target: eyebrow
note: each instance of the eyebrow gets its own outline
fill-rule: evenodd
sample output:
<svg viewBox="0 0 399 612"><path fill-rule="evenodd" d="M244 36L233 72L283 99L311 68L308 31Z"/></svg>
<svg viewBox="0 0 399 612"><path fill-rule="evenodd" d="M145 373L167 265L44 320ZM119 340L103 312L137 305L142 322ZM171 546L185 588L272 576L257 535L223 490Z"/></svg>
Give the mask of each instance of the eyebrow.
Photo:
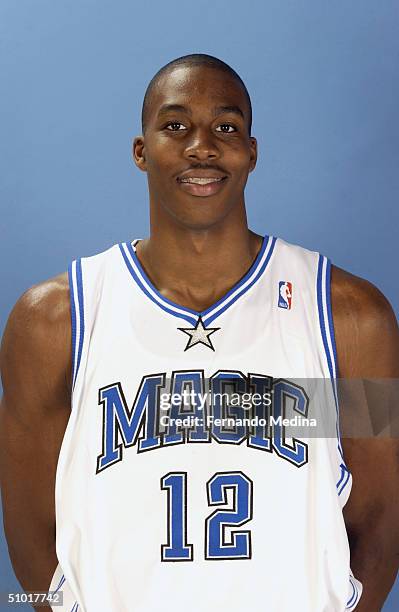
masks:
<svg viewBox="0 0 399 612"><path fill-rule="evenodd" d="M184 112L189 115L192 114L190 109L182 105L176 104L163 104L160 108L158 115L165 114L169 112ZM228 105L226 106L221 106L215 107L214 112L215 117L220 114L225 113L232 113L238 115L244 119L244 114L240 107L235 105Z"/></svg>

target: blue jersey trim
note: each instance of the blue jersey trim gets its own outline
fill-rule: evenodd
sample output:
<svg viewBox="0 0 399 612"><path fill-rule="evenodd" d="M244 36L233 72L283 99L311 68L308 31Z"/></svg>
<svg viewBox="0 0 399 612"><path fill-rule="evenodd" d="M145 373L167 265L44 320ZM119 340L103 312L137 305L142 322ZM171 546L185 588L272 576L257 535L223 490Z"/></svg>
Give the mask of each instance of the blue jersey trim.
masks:
<svg viewBox="0 0 399 612"><path fill-rule="evenodd" d="M119 245L125 263L132 277L143 292L155 303L162 309L169 314L187 321L193 325L197 323L198 318L201 317L206 325L210 324L214 320L224 312L258 281L265 270L272 254L276 240L275 237L264 236L261 248L249 270L240 281L239 281L218 301L203 311L198 311L179 305L162 295L151 282L147 276L138 259L134 247L137 241L133 243L124 243ZM141 275L142 279L138 276L125 252L124 247L127 249L130 256ZM251 282L241 291L236 291L241 287L252 277L250 276L254 276ZM259 266L268 247L269 251L263 264ZM223 308L219 307L224 304Z"/></svg>
<svg viewBox="0 0 399 612"><path fill-rule="evenodd" d="M80 328L80 333L78 350L77 365L77 369L75 379L79 370L81 359L83 347L84 333L84 308L83 291L82 270L81 259L78 259L76 265L77 281L77 285L79 306Z"/></svg>
<svg viewBox="0 0 399 612"><path fill-rule="evenodd" d="M352 587L352 592L351 596L346 605L347 609L350 605L351 606L354 596L356 596L356 588L351 579L350 582L350 583Z"/></svg>
<svg viewBox="0 0 399 612"><path fill-rule="evenodd" d="M351 596L346 605L346 609L348 610L353 609L354 606L358 603L360 596L359 590L358 590L357 586L350 576L349 580L353 590Z"/></svg>
<svg viewBox="0 0 399 612"><path fill-rule="evenodd" d="M329 259L327 259L326 278L326 298L327 304L328 326L333 353L332 358L334 363L335 375L335 379L338 375L338 361L337 356L335 336L333 320L332 312L331 299L331 263Z"/></svg>
<svg viewBox="0 0 399 612"><path fill-rule="evenodd" d="M81 259L71 262L68 268L68 276L70 293L71 313L72 335L72 386L74 387L80 365L83 347L84 333L84 308L83 289L82 272Z"/></svg>
<svg viewBox="0 0 399 612"><path fill-rule="evenodd" d="M341 476L336 485L339 496L343 492L347 485L351 480L351 474L346 465L344 458L341 442L339 423L339 407L336 378L337 374L337 357L333 321L331 303L331 263L326 257L319 255L317 274L317 300L320 328L329 371L332 384L337 416L336 424L337 440L338 450L342 459L341 467ZM323 268L325 268L325 279L323 279ZM324 314L324 306L326 310L327 316ZM330 348L328 340L330 340L331 350Z"/></svg>
<svg viewBox="0 0 399 612"><path fill-rule="evenodd" d="M187 316L182 313L178 313L164 306L155 299L148 290L137 275L128 258L123 248L123 244L119 244L119 247L126 265L131 275L135 281L142 291L146 294L148 298L156 304L163 310L169 314L183 319L194 326L198 320L196 318ZM128 248L130 246L125 243Z"/></svg>
<svg viewBox="0 0 399 612"><path fill-rule="evenodd" d="M317 303L319 315L320 328L329 371L333 389L334 399L337 417L336 425L338 450L342 459L340 466L341 474L336 486L339 497L351 481L352 475L346 465L341 443L341 437L339 425L339 410L337 380L337 353L331 304L331 262L320 254L317 271ZM346 605L346 610L352 610L359 600L360 594L355 582L349 576L349 580L352 587L352 593ZM325 272L325 277L323 278L323 272Z"/></svg>
<svg viewBox="0 0 399 612"><path fill-rule="evenodd" d="M76 350L76 309L74 293L73 270L73 261L68 267L68 276L70 296L71 316L71 329L72 351L72 386L74 385L75 377Z"/></svg>
<svg viewBox="0 0 399 612"><path fill-rule="evenodd" d="M275 245L276 241L276 237L272 237L271 246L266 258L258 272L250 283L240 292L228 303L221 309L216 313L208 317L205 317L205 313L209 311L204 311L204 318L203 320L205 325L209 325L221 314L226 310L242 295L251 288L253 284L255 284L264 272L268 264L274 250ZM217 305L225 301L232 292L237 290L245 281L245 277L241 282L236 285L224 298L211 307L212 312L216 307ZM262 249L262 255L263 255L266 245L266 243Z"/></svg>
<svg viewBox="0 0 399 612"><path fill-rule="evenodd" d="M57 587L54 592L55 593L57 593L61 586L64 584L65 580L65 576L63 574L59 582Z"/></svg>
<svg viewBox="0 0 399 612"><path fill-rule="evenodd" d="M128 250L134 262L141 274L143 279L146 283L152 290L156 294L160 301L173 307L190 314L194 315L195 319L192 320L196 321L199 314L198 312L194 310L187 307L181 306L170 300L161 294L158 290L152 283L149 279L140 262L133 246L131 243L125 243ZM137 279L139 278L135 273L134 278ZM140 279L140 288L143 284ZM153 301L158 302L153 297Z"/></svg>
<svg viewBox="0 0 399 612"><path fill-rule="evenodd" d="M333 366L327 340L326 322L324 317L323 304L323 263L325 258L321 254L319 258L317 276L317 299L319 315L319 319L323 342L324 347L331 379L335 379L334 375Z"/></svg>
<svg viewBox="0 0 399 612"><path fill-rule="evenodd" d="M264 236L261 247L253 263L248 271L241 280L236 283L226 294L215 303L200 313L201 317L206 319L207 325L223 312L254 284L255 281L259 278L261 274L257 274L255 279L246 287L234 297L232 299L228 305L227 305L212 317L207 317L207 315L212 313L222 304L228 301L231 296L252 276L259 266L269 241L269 236ZM266 266L262 265L262 273Z"/></svg>
<svg viewBox="0 0 399 612"><path fill-rule="evenodd" d="M341 476L337 484L336 485L338 491L338 495L341 495L342 492L350 480L351 474L345 464L341 463L340 467L341 469Z"/></svg>

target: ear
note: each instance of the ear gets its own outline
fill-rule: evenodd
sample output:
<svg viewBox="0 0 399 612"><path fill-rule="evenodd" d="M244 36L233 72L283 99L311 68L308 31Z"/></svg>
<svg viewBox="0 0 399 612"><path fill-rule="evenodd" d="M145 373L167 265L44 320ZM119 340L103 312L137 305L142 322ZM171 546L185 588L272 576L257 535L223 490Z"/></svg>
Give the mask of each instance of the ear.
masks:
<svg viewBox="0 0 399 612"><path fill-rule="evenodd" d="M144 136L138 136L134 138L132 150L133 159L136 165L140 170L145 171L147 170L146 166L145 151Z"/></svg>
<svg viewBox="0 0 399 612"><path fill-rule="evenodd" d="M257 161L257 141L255 137L250 137L250 150L251 148L250 157L250 167L249 172L253 171L256 165Z"/></svg>

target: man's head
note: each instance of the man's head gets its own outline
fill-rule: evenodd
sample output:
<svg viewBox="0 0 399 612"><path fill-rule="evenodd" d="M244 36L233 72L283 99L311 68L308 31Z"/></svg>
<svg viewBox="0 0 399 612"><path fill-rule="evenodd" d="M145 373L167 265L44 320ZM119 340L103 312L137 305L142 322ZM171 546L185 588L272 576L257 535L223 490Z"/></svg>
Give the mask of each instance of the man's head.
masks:
<svg viewBox="0 0 399 612"><path fill-rule="evenodd" d="M152 211L165 221L169 219L194 229L204 229L221 221L230 213L242 214L244 207L244 190L248 174L256 166L256 139L250 136L252 119L251 103L246 87L236 72L223 62L211 56L201 54L185 56L169 63L158 71L149 84L144 99L142 113L143 135L134 140L134 157L136 165L142 170L147 172Z"/></svg>
<svg viewBox="0 0 399 612"><path fill-rule="evenodd" d="M148 118L151 111L151 98L162 76L164 76L173 71L173 69L180 66L189 67L210 67L218 70L235 79L237 83L242 89L246 98L248 109L248 134L251 135L252 121L252 106L249 94L243 81L236 71L223 61L213 56L205 54L192 54L180 57L171 61L158 70L151 80L147 87L143 100L141 116L142 132L145 134Z"/></svg>

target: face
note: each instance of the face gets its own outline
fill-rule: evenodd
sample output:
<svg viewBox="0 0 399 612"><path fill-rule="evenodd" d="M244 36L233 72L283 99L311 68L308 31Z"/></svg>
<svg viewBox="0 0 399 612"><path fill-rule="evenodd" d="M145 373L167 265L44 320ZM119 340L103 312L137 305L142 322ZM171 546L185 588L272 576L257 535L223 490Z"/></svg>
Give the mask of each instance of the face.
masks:
<svg viewBox="0 0 399 612"><path fill-rule="evenodd" d="M162 77L152 97L145 135L135 138L133 150L136 165L147 173L151 204L160 217L167 215L187 227L195 229L207 228L227 218L238 207L244 207L244 190L248 176L255 166L257 154L256 139L248 135L249 110L244 92L239 84L229 75L213 68L180 66Z"/></svg>

